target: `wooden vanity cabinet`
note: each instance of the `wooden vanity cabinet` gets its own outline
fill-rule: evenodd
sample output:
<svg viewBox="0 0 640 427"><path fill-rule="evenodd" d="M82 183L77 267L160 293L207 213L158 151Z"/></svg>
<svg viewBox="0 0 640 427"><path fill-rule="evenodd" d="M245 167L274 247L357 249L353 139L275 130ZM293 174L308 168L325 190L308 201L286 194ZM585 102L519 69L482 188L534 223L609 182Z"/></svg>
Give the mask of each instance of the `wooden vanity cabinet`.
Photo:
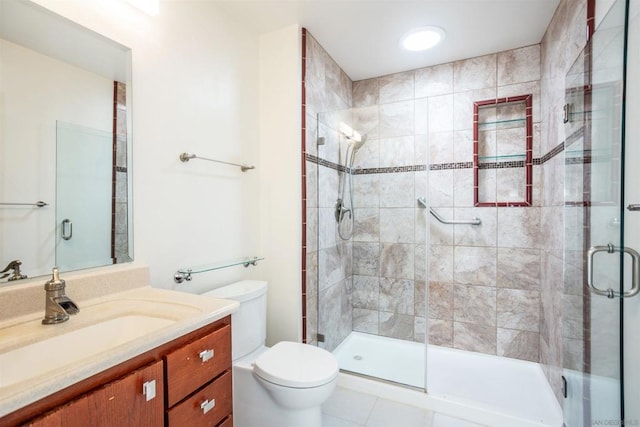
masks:
<svg viewBox="0 0 640 427"><path fill-rule="evenodd" d="M0 426L65 427L126 427L185 426L194 427L203 426L232 427L231 320L229 316L176 339L31 404L0 419ZM155 397L153 391L155 385Z"/></svg>

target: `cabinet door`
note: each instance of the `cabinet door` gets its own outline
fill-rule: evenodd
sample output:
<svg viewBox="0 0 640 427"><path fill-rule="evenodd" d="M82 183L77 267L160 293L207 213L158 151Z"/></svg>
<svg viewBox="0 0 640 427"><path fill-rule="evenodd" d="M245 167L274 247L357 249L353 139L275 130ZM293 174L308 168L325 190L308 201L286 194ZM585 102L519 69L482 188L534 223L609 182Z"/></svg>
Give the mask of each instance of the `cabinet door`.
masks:
<svg viewBox="0 0 640 427"><path fill-rule="evenodd" d="M30 427L85 427L92 424L90 423L91 418L89 412L88 399L86 395L67 404L57 408L44 416L26 424Z"/></svg>
<svg viewBox="0 0 640 427"><path fill-rule="evenodd" d="M32 427L89 427L138 426L152 427L157 426L162 426L164 422L164 394L163 365L161 361L135 371L121 378L54 410L42 417L28 424ZM146 388L146 396L143 391L144 383L149 384ZM155 385L155 396L152 396L152 390Z"/></svg>
<svg viewBox="0 0 640 427"><path fill-rule="evenodd" d="M91 393L87 397L92 426L143 426L147 427L162 426L164 422L164 392L163 365L162 360L136 371Z"/></svg>

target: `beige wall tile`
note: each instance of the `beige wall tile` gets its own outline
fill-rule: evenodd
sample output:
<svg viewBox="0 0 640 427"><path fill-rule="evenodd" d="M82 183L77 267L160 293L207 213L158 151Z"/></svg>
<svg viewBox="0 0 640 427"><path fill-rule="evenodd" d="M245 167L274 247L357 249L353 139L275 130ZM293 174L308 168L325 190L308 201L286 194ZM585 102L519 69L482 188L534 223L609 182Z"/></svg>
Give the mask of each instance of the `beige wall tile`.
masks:
<svg viewBox="0 0 640 427"><path fill-rule="evenodd" d="M453 322L453 347L460 349L479 352L487 354L496 354L497 340L497 332L495 326L489 326L476 324L457 322Z"/></svg>
<svg viewBox="0 0 640 427"><path fill-rule="evenodd" d="M496 325L496 290L494 287L473 285L457 285L453 285L454 295L454 320L457 322L471 323L481 325Z"/></svg>
<svg viewBox="0 0 640 427"><path fill-rule="evenodd" d="M453 92L453 63L444 64L415 70L415 94L416 98L449 94Z"/></svg>
<svg viewBox="0 0 640 427"><path fill-rule="evenodd" d="M379 86L379 103L384 104L394 102L414 99L414 70L405 72L389 75L378 78Z"/></svg>
<svg viewBox="0 0 640 427"><path fill-rule="evenodd" d="M496 85L497 63L497 54L492 54L454 62L453 66L454 90L456 92L495 87Z"/></svg>
<svg viewBox="0 0 640 427"><path fill-rule="evenodd" d="M498 53L497 58L497 77L499 86L510 84L540 80L540 45L530 46Z"/></svg>
<svg viewBox="0 0 640 427"><path fill-rule="evenodd" d="M539 343L540 339L538 333L498 328L497 331L497 355L536 362L539 362Z"/></svg>
<svg viewBox="0 0 640 427"><path fill-rule="evenodd" d="M509 289L498 289L497 298L497 323L499 327L535 332L539 332L540 300L540 295L538 291L533 291Z"/></svg>

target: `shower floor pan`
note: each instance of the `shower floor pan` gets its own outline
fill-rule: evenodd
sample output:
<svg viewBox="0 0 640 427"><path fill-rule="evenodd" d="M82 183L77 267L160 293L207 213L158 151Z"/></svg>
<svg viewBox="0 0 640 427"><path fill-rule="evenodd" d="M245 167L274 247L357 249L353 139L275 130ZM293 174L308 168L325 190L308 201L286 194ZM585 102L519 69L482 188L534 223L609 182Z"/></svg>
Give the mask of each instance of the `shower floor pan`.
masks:
<svg viewBox="0 0 640 427"><path fill-rule="evenodd" d="M427 392L429 396L448 402L530 421L531 425L552 426L562 426L561 410L539 364L531 362L437 346L429 344L427 367ZM424 344L357 332L352 332L334 351L341 370L423 389L425 379Z"/></svg>

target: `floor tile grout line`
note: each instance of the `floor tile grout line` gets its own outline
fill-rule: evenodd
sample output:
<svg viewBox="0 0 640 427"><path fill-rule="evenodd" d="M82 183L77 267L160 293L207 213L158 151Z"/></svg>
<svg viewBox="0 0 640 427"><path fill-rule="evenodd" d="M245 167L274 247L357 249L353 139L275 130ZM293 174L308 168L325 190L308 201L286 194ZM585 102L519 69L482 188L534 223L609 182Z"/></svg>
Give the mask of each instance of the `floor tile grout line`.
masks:
<svg viewBox="0 0 640 427"><path fill-rule="evenodd" d="M380 399L381 398L376 396L372 406L371 407L369 411L365 420L365 423L362 425L365 427L368 425L374 410Z"/></svg>

